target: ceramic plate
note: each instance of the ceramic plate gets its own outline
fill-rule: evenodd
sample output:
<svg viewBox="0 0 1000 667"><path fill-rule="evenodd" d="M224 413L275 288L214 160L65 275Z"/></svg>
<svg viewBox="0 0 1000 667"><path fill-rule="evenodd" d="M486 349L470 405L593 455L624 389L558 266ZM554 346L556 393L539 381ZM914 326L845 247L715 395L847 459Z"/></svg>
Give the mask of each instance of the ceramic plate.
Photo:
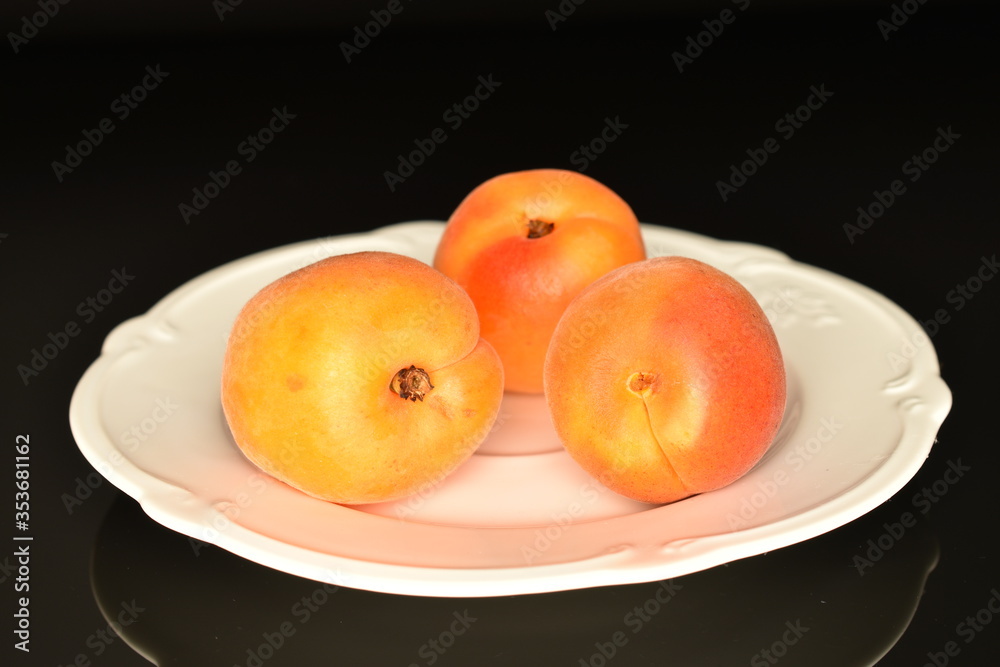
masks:
<svg viewBox="0 0 1000 667"><path fill-rule="evenodd" d="M205 541L267 566L315 580L375 591L432 596L496 596L652 581L683 575L810 539L857 518L890 498L915 474L927 456L952 401L940 376L935 351L917 323L887 298L843 277L795 262L777 251L749 244L726 242L663 227L643 225L649 255L683 255L700 259L736 277L756 296L776 329L790 382L783 427L761 463L731 486L665 506L644 505L618 496L587 476L560 447L540 396L507 395L493 431L474 456L441 484L398 502L349 508L313 499L258 472L239 452L229 434L219 401L220 373L227 336L239 309L257 290L286 273L327 256L363 250L385 250L430 262L444 224L414 221L360 234L303 242L259 253L214 269L175 290L143 316L126 321L110 332L100 355L78 383L70 408L71 426L81 452L111 482L138 501L154 520L192 538L193 549Z"/></svg>

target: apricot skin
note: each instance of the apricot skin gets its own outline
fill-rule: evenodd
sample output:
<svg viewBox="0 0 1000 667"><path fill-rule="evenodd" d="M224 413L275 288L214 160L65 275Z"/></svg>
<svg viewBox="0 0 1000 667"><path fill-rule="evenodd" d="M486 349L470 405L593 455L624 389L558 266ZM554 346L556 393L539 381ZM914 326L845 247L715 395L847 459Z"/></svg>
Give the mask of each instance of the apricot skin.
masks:
<svg viewBox="0 0 1000 667"><path fill-rule="evenodd" d="M436 252L434 266L458 282L470 295L480 316L482 336L495 347L505 366L506 390L537 394L543 391L542 369L549 340L564 309L581 290L611 269L646 258L638 220L629 206L614 192L596 180L573 171L539 169L502 174L487 181L472 190L451 215Z"/></svg>
<svg viewBox="0 0 1000 667"><path fill-rule="evenodd" d="M222 377L222 405L235 442L250 461L275 478L317 498L344 504L380 502L406 497L442 479L467 459L488 433L498 412L503 390L503 370L495 350L479 336L478 319L471 300L454 282L419 260L384 252L364 252L328 258L280 278L252 297L239 314L227 344ZM395 374L412 366L425 371L432 386L420 400L401 397L392 387Z"/></svg>
<svg viewBox="0 0 1000 667"><path fill-rule="evenodd" d="M732 277L701 262L682 257L658 257L617 269L592 284L569 305L555 330L545 363L545 392L554 426L567 451L587 472L617 493L647 503L667 503L729 485L750 470L764 454L780 427L786 399L786 379L781 354L773 329L753 296Z"/></svg>

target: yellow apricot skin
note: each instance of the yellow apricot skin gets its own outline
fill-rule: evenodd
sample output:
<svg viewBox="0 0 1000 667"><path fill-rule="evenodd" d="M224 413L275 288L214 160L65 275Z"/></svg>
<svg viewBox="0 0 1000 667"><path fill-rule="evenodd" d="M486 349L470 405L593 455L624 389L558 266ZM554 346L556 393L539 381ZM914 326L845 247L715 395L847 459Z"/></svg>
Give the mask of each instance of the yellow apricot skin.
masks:
<svg viewBox="0 0 1000 667"><path fill-rule="evenodd" d="M270 475L314 497L341 504L373 503L400 499L439 482L466 460L488 434L498 413L503 391L503 369L495 350L479 336L478 318L471 300L457 284L422 261L388 252L363 252L327 258L282 277L259 291L242 309L231 332L225 353L221 392L224 413L236 444L251 462ZM400 373L412 369L408 382L400 382Z"/></svg>

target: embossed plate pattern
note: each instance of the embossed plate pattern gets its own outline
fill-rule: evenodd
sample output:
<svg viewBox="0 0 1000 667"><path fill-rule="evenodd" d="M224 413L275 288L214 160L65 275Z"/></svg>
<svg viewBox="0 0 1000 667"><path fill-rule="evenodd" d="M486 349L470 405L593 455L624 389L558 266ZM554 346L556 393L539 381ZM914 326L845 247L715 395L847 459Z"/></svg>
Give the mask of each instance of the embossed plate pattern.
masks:
<svg viewBox="0 0 1000 667"><path fill-rule="evenodd" d="M80 380L70 406L71 427L80 449L92 465L166 527L274 568L320 581L391 593L455 597L521 594L657 580L682 575L810 539L863 515L895 494L920 468L951 405L951 394L940 376L935 351L916 322L888 299L843 277L793 261L777 251L749 244L727 242L648 224L642 230L650 255L680 254L705 261L736 277L758 298L775 327L788 369L789 396L783 428L762 461L743 478L723 489L665 506L644 505L619 497L592 480L560 449L540 397L507 395L491 436L471 459L439 485L400 502L349 508L313 499L261 474L235 449L218 402L221 362L228 332L240 307L261 287L284 274L326 256L362 250L398 251L430 263L443 223L413 221L363 234L308 241L263 252L214 269L173 291L145 315L124 322L109 334L100 356Z"/></svg>

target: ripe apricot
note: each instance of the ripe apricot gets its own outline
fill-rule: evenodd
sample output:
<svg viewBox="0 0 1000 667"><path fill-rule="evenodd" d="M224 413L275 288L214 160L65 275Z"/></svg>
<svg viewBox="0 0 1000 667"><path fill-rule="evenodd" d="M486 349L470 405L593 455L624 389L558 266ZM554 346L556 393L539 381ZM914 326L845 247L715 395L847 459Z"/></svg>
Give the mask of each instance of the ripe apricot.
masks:
<svg viewBox="0 0 1000 667"><path fill-rule="evenodd" d="M543 391L542 370L550 337L565 307L587 285L614 268L646 258L638 221L631 208L612 190L593 179L576 172L551 169L540 169L508 173L492 178L472 190L451 215L436 252L434 266L458 282L471 296L480 317L482 336L494 346L504 363L506 390L539 394Z"/></svg>
<svg viewBox="0 0 1000 667"><path fill-rule="evenodd" d="M503 392L503 369L494 349L480 337L477 314L470 299L458 285L422 261L386 252L363 252L328 258L291 273L263 288L241 309L227 343L222 379L222 407L236 443L250 461L272 476L312 496L343 504L371 503L402 498L440 480L464 461L487 435L497 415Z"/></svg>
<svg viewBox="0 0 1000 667"><path fill-rule="evenodd" d="M666 503L726 486L745 474L762 457L775 436L782 419L786 394L785 372L777 339L759 304L736 279L700 261L679 257L658 257L619 268L590 285L567 308L554 333L545 364L545 394L555 428L568 453L588 472L618 494L648 503Z"/></svg>

